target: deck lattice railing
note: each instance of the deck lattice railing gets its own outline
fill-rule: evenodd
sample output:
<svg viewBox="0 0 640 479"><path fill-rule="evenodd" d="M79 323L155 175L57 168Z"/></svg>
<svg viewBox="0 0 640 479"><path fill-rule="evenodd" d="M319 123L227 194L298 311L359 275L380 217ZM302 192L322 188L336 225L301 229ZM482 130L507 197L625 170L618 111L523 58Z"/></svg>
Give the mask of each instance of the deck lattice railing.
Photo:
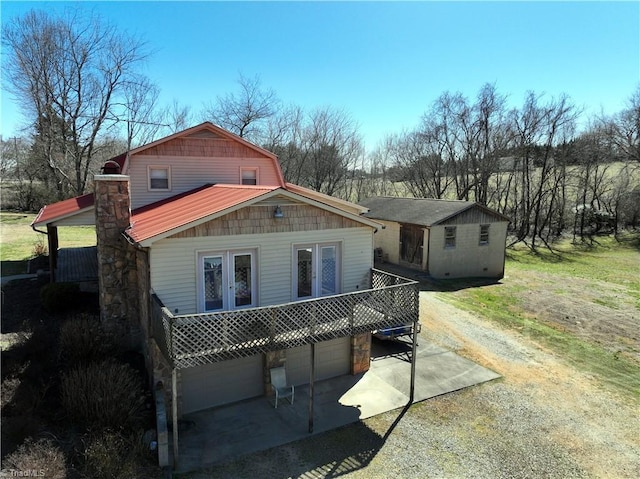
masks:
<svg viewBox="0 0 640 479"><path fill-rule="evenodd" d="M417 282L378 270L371 269L371 289L302 301L256 308L210 313L183 315L173 315L154 294L152 313L152 329L154 337L160 348L176 369L185 368L323 341L405 324L418 324L418 286Z"/></svg>

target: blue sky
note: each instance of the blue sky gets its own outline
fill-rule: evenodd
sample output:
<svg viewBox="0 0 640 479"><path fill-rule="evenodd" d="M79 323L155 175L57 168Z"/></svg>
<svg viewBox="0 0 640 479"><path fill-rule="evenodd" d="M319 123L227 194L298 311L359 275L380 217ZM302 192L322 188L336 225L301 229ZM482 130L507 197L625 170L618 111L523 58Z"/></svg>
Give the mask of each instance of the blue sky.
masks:
<svg viewBox="0 0 640 479"><path fill-rule="evenodd" d="M415 127L431 103L444 91L460 91L472 99L484 83L495 83L499 92L509 95L510 106L520 106L527 90L554 96L564 92L589 113L619 111L640 82L640 2L341 2L25 2L1 1L2 24L34 7L52 11L66 7L91 9L124 30L143 37L155 51L146 67L148 76L161 88L161 100L169 104L174 98L198 112L203 104L235 89L239 71L248 76L260 75L263 85L274 89L284 102L310 108L329 105L347 110L357 122L370 150L384 135ZM1 98L3 139L18 134L19 114L11 98L3 88Z"/></svg>

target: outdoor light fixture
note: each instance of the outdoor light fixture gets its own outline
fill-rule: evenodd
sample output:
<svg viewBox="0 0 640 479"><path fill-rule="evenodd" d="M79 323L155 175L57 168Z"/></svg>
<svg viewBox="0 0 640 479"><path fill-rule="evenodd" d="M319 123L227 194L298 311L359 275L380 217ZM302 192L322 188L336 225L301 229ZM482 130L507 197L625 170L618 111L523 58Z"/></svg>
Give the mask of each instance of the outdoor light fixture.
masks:
<svg viewBox="0 0 640 479"><path fill-rule="evenodd" d="M279 219L284 218L284 215L282 211L280 206L279 205L275 208L273 216L275 219Z"/></svg>

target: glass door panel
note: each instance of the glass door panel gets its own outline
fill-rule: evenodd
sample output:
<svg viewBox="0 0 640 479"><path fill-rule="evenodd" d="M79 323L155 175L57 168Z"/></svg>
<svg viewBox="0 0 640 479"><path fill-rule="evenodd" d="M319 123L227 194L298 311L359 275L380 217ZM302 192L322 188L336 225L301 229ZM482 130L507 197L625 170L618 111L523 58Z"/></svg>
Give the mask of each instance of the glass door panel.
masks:
<svg viewBox="0 0 640 479"><path fill-rule="evenodd" d="M297 272L296 283L296 298L307 298L313 296L313 250L310 246L309 248L298 248L296 251Z"/></svg>
<svg viewBox="0 0 640 479"><path fill-rule="evenodd" d="M320 280L321 290L321 295L331 295L337 293L337 261L336 246L321 246L321 263L320 272L321 276Z"/></svg>
<svg viewBox="0 0 640 479"><path fill-rule="evenodd" d="M203 265L204 307L205 311L210 311L219 310L224 308L224 303L223 299L224 295L223 278L223 256L210 256L203 258Z"/></svg>
<svg viewBox="0 0 640 479"><path fill-rule="evenodd" d="M234 273L234 294L234 307L244 307L253 305L252 286L252 254L237 254L233 256L234 268L233 275Z"/></svg>

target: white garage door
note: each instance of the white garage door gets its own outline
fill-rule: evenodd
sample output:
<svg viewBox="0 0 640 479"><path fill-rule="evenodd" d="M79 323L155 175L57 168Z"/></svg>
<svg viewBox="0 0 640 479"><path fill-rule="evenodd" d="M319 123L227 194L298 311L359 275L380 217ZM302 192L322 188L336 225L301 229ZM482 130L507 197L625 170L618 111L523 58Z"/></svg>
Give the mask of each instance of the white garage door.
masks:
<svg viewBox="0 0 640 479"><path fill-rule="evenodd" d="M333 340L317 343L315 347L316 362L315 379L320 380L326 379L350 373L350 338L346 337ZM287 381L294 385L308 384L310 372L310 345L306 345L301 347L290 349L286 351L286 359Z"/></svg>
<svg viewBox="0 0 640 479"><path fill-rule="evenodd" d="M261 354L249 357L226 361L180 370L181 378L182 408L183 414L262 395L264 394L263 377L263 358Z"/></svg>

